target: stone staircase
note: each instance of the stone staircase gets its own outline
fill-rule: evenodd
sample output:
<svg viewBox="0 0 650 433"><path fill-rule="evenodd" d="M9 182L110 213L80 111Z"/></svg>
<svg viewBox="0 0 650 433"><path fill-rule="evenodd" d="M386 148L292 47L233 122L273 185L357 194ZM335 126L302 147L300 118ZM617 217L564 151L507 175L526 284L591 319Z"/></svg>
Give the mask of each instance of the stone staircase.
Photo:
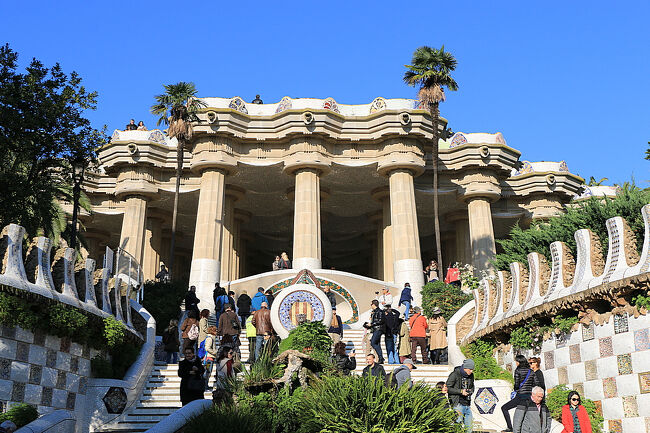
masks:
<svg viewBox="0 0 650 433"><path fill-rule="evenodd" d="M178 377L178 364L164 364L156 363L140 398L126 413L119 417L117 421L96 431L107 432L144 432L181 407L180 394L180 377ZM412 378L415 382L423 381L432 385L439 381L445 381L452 368L445 365L426 365L418 364L417 369L412 371ZM365 365L365 358L361 350L363 334L363 330L345 330L344 339L348 346L348 352L356 348L357 358L357 366L355 373L360 374ZM243 333L241 337L241 359L247 360L249 356L248 341ZM384 364L384 368L388 372L392 371L397 365ZM205 399L211 399L211 392L205 392ZM213 385L214 373L209 382L209 386ZM382 350L384 348L382 338Z"/></svg>

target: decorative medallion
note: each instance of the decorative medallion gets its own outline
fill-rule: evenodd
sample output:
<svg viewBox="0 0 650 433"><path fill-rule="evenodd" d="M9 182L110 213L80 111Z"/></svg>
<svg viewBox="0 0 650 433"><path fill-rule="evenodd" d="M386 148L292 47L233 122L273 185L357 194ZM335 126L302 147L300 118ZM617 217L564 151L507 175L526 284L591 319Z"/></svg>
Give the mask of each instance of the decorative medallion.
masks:
<svg viewBox="0 0 650 433"><path fill-rule="evenodd" d="M386 102L384 98L378 97L379 98L375 98L371 104L370 109L370 114L386 109Z"/></svg>
<svg viewBox="0 0 650 433"><path fill-rule="evenodd" d="M148 137L148 140L151 141L162 144L165 144L165 140L164 136L160 130L152 130Z"/></svg>
<svg viewBox="0 0 650 433"><path fill-rule="evenodd" d="M330 97L329 97L327 98L326 98L323 104L323 108L337 113L340 113L338 105L334 99Z"/></svg>
<svg viewBox="0 0 650 433"><path fill-rule="evenodd" d="M118 140L119 138L119 132L116 128L113 133L111 137L111 140Z"/></svg>
<svg viewBox="0 0 650 433"><path fill-rule="evenodd" d="M481 414L492 414L494 411L499 400L495 393L491 387L486 387L484 388L479 388L475 397L474 402L476 407Z"/></svg>
<svg viewBox="0 0 650 433"><path fill-rule="evenodd" d="M618 367L619 375L632 374L633 372L632 362L631 358L631 354L621 354L617 356L617 363Z"/></svg>
<svg viewBox="0 0 650 433"><path fill-rule="evenodd" d="M229 108L241 112L245 114L249 114L248 113L245 102L240 97L236 96L237 97L232 98L229 104Z"/></svg>
<svg viewBox="0 0 650 433"><path fill-rule="evenodd" d="M559 165L559 172L569 172L568 166L566 162L567 161L562 160Z"/></svg>
<svg viewBox="0 0 650 433"><path fill-rule="evenodd" d="M627 313L622 313L624 314L618 314L614 315L614 330L615 334L619 334L621 333L628 332L629 327L628 326L628 318Z"/></svg>
<svg viewBox="0 0 650 433"><path fill-rule="evenodd" d="M292 108L292 100L290 97L286 96L282 98L277 107L275 113L280 113L284 111Z"/></svg>
<svg viewBox="0 0 650 433"><path fill-rule="evenodd" d="M506 143L505 139L502 134L503 133L497 132L495 138L497 143L501 144L506 145Z"/></svg>
<svg viewBox="0 0 650 433"><path fill-rule="evenodd" d="M650 372L644 372L638 374L639 383L640 389L641 394L646 394L650 393Z"/></svg>
<svg viewBox="0 0 650 433"><path fill-rule="evenodd" d="M303 290L299 290L290 294L282 300L279 310L280 323L289 331L297 327L300 322L297 316L305 314L307 321L322 321L324 317L324 306L320 299L312 293Z"/></svg>
<svg viewBox="0 0 650 433"><path fill-rule="evenodd" d="M464 134L463 134L459 132L455 134L454 135L451 140L450 147L451 148L457 147L467 143L467 139Z"/></svg>
<svg viewBox="0 0 650 433"><path fill-rule="evenodd" d="M102 399L109 414L121 414L124 410L126 406L127 400L127 396L123 388L119 387L110 387Z"/></svg>
<svg viewBox="0 0 650 433"><path fill-rule="evenodd" d="M523 160L525 161L521 161L521 167L519 170L515 172L515 176L523 175L525 174L532 173L534 170L532 164L528 161Z"/></svg>

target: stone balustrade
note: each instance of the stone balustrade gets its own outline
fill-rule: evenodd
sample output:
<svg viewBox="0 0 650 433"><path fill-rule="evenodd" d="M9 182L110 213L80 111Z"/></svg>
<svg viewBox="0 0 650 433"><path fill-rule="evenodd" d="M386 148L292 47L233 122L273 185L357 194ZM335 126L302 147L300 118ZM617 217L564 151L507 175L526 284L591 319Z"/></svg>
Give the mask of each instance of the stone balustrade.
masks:
<svg viewBox="0 0 650 433"><path fill-rule="evenodd" d="M650 203L641 209L645 227L644 241L641 255L638 254L636 239L627 222L621 216L607 219L608 243L607 255L604 259L599 240L589 229L583 229L576 231L577 256L575 260L567 246L562 242L553 242L550 246L552 260L550 267L543 255L533 252L528 255L528 264L512 263L509 272L499 271L493 280L484 279L473 294L475 303L473 327L464 340L469 341L494 332L503 328L508 328L521 321L544 312L551 314L561 309L574 308L565 301L570 297L573 301L577 301L581 292L599 290L599 286L610 287L615 281L640 279L648 281L650 268ZM611 294L612 299L618 295Z"/></svg>

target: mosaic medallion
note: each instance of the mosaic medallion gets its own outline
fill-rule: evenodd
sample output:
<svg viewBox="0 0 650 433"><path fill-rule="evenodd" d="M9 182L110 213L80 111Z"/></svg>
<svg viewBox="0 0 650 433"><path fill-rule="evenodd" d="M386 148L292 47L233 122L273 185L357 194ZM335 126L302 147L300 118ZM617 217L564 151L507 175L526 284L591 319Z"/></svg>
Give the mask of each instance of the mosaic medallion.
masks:
<svg viewBox="0 0 650 433"><path fill-rule="evenodd" d="M609 420L609 433L623 433L622 422L621 420Z"/></svg>
<svg viewBox="0 0 650 433"><path fill-rule="evenodd" d="M631 356L630 354L622 354L617 356L618 370L620 375L631 374L633 373L632 365Z"/></svg>
<svg viewBox="0 0 650 433"><path fill-rule="evenodd" d="M454 135L451 140L450 147L451 148L457 147L467 143L467 138L461 133L459 132L455 134Z"/></svg>
<svg viewBox="0 0 650 433"><path fill-rule="evenodd" d="M515 174L515 176L523 175L525 174L532 173L534 170L532 164L528 161L522 161L521 163L521 167Z"/></svg>
<svg viewBox="0 0 650 433"><path fill-rule="evenodd" d="M613 354L612 339L612 337L607 337L603 338L599 338L599 346L600 356L601 358L614 355Z"/></svg>
<svg viewBox="0 0 650 433"><path fill-rule="evenodd" d="M481 414L492 414L496 407L496 405L499 400L495 393L491 387L487 387L485 388L479 388L474 401L476 407Z"/></svg>
<svg viewBox="0 0 650 433"><path fill-rule="evenodd" d="M562 160L559 165L559 171L562 172L569 172L567 163L565 162L567 161Z"/></svg>
<svg viewBox="0 0 650 433"><path fill-rule="evenodd" d="M589 341L594 339L595 337L595 331L593 322L592 322L588 325L582 325L582 331L583 341Z"/></svg>
<svg viewBox="0 0 650 433"><path fill-rule="evenodd" d="M650 372L644 372L638 374L640 389L640 393L645 394L650 393Z"/></svg>
<svg viewBox="0 0 650 433"><path fill-rule="evenodd" d="M375 98L371 104L370 109L370 114L386 109L386 103L384 99L385 98L377 97L379 98Z"/></svg>
<svg viewBox="0 0 650 433"><path fill-rule="evenodd" d="M602 380L603 387L603 391L605 398L613 398L617 396L617 391L616 378L612 377L610 378L606 378Z"/></svg>
<svg viewBox="0 0 650 433"><path fill-rule="evenodd" d="M152 130L148 137L148 140L151 141L162 144L165 144L165 140L164 136L160 130Z"/></svg>
<svg viewBox="0 0 650 433"><path fill-rule="evenodd" d="M307 321L322 321L324 317L324 305L318 297L311 293L306 291L299 290L290 294L282 300L279 309L279 313L280 321L285 328L289 331L297 327L300 321L298 316L305 315Z"/></svg>
<svg viewBox="0 0 650 433"><path fill-rule="evenodd" d="M102 399L109 414L119 414L123 412L126 406L127 400L127 396L123 388L119 387L110 387Z"/></svg>
<svg viewBox="0 0 650 433"><path fill-rule="evenodd" d="M329 97L324 101L323 106L323 108L337 113L340 113L338 105L334 99L330 97Z"/></svg>
<svg viewBox="0 0 650 433"><path fill-rule="evenodd" d="M614 316L614 330L615 334L623 333L624 332L628 332L628 318L627 314L617 314L615 315Z"/></svg>
<svg viewBox="0 0 650 433"><path fill-rule="evenodd" d="M248 113L245 102L240 97L236 96L236 97L232 98L229 104L229 108L243 113L248 114Z"/></svg>
<svg viewBox="0 0 650 433"><path fill-rule="evenodd" d="M276 109L275 113L280 113L284 111L292 108L292 100L290 97L286 96L281 99L281 100Z"/></svg>
<svg viewBox="0 0 650 433"><path fill-rule="evenodd" d="M637 403L636 396L632 395L633 396L628 396L622 397L624 415L626 418L635 417L639 416Z"/></svg>
<svg viewBox="0 0 650 433"><path fill-rule="evenodd" d="M649 337L648 328L634 331L634 337L635 349L636 351L649 350L650 348L650 341Z"/></svg>

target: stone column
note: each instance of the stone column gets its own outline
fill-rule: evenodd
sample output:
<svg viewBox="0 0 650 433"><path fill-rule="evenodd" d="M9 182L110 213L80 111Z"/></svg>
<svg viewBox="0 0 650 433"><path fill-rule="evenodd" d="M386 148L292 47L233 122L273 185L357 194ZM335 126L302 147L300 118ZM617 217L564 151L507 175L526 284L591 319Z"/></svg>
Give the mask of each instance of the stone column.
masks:
<svg viewBox="0 0 650 433"><path fill-rule="evenodd" d="M320 204L320 171L315 168L308 167L298 169L294 172L295 176L295 199L294 222L293 257L293 268L298 270L307 268L313 270L322 268L321 257L321 227Z"/></svg>
<svg viewBox="0 0 650 433"><path fill-rule="evenodd" d="M235 209L234 216L233 245L231 268L231 279L235 280L243 277L243 262L245 259L245 246L244 248L245 241L242 237L241 226L249 220L251 215L250 213L239 209Z"/></svg>
<svg viewBox="0 0 650 433"><path fill-rule="evenodd" d="M454 225L454 235L455 251L454 260L463 264L471 264L472 260L471 253L471 246L469 233L468 216L467 212L464 210L448 213L445 217L446 221Z"/></svg>
<svg viewBox="0 0 650 433"><path fill-rule="evenodd" d="M378 230L378 239L380 239L380 259L381 263L380 268L382 270L380 279L387 282L394 282L393 255L393 242L392 238L393 230L391 224L391 212L390 193L389 188L382 187L372 191L372 197L381 203L382 209L380 212L380 221Z"/></svg>
<svg viewBox="0 0 650 433"><path fill-rule="evenodd" d="M225 194L225 179L226 173L223 169L215 168L207 168L202 172L198 207L197 212L192 261L190 272L190 285L197 286L197 295L201 301L200 308L214 309L214 302L212 298L212 291L221 274L221 246L222 242Z"/></svg>
<svg viewBox="0 0 650 433"><path fill-rule="evenodd" d="M147 200L144 196L138 195L128 195L125 201L125 210L123 218L120 242L119 246L126 252L130 254L138 263L142 263L145 235L145 230L147 207Z"/></svg>
<svg viewBox="0 0 650 433"><path fill-rule="evenodd" d="M369 216L369 219L371 223L376 225L376 233L374 238L372 239L373 243L373 264L372 268L375 273L375 277L380 280L384 280L384 254L383 233L384 229L383 224L383 212L381 211Z"/></svg>
<svg viewBox="0 0 650 433"><path fill-rule="evenodd" d="M143 261L142 266L145 280L155 280L155 275L160 271L160 255L162 243L162 222L159 218L149 217L147 220L145 236L145 241Z"/></svg>
<svg viewBox="0 0 650 433"><path fill-rule="evenodd" d="M221 246L221 269L220 278L222 285L231 280L231 264L233 260L233 245L234 241L233 237L234 223L234 203L235 199L231 194L226 193L224 210L222 243Z"/></svg>
<svg viewBox="0 0 650 433"><path fill-rule="evenodd" d="M468 200L469 231L472 254L472 262L475 268L480 271L483 270L487 271L491 268L490 261L496 256L496 251L493 226L490 203L489 199L481 197L474 197Z"/></svg>
<svg viewBox="0 0 650 433"><path fill-rule="evenodd" d="M394 281L400 288L407 282L411 284L414 301L417 305L421 305L421 288L424 283L424 275L422 271L422 267L413 179L412 170L400 168L390 172L389 177L391 218L392 233Z"/></svg>

